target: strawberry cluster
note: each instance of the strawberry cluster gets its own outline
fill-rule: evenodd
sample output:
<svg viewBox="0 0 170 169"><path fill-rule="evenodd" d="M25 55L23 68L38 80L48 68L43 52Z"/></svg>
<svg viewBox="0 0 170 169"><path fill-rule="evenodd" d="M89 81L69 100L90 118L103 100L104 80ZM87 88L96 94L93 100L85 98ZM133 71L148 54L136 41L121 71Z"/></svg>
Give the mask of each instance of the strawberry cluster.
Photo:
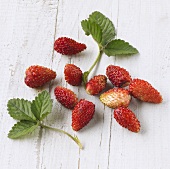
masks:
<svg viewBox="0 0 170 169"><path fill-rule="evenodd" d="M149 83L147 81L139 79L132 79L128 71L127 72L124 68L118 67L120 66L109 65L106 69L106 74L108 78L114 86L115 87L107 91L100 95L100 101L106 105L107 106L114 109L114 117L116 120L121 126L126 128L134 132L139 132L140 130L140 123L135 115L128 107L130 103L131 99L132 96L137 99L144 102L148 102L158 104L156 103L161 103L163 99L159 92ZM126 89L122 88L124 87L128 87Z"/></svg>
<svg viewBox="0 0 170 169"><path fill-rule="evenodd" d="M107 106L114 109L114 117L119 124L123 127L124 127L133 132L139 132L140 130L140 123L135 115L128 107L130 103L131 99L131 95L132 96L137 99L144 102L157 103L161 103L162 101L162 97L160 94L151 84L144 80L138 79L132 79L128 71L127 72L124 68L118 67L120 66L109 65L106 69L106 74L108 78L111 82L116 88L111 89L100 95L100 101L106 105ZM128 87L126 89L122 88L124 87Z"/></svg>
<svg viewBox="0 0 170 169"><path fill-rule="evenodd" d="M114 117L119 124L124 127L133 132L140 132L140 123L135 115L128 107L131 101L132 96L140 100L145 102L158 103L162 103L162 97L160 94L151 84L144 80L138 79L132 79L131 76L127 70L118 66L113 65L109 65L106 69L106 75L97 75L92 78L85 84L85 88L86 92L90 95L97 95L101 93L106 87L108 78L114 87L101 94L99 98L102 103L110 108L114 109ZM78 98L74 92L69 89L65 88L61 86L57 86L54 91L55 96L58 102L59 102L65 107L72 110L72 126L73 130L78 131L88 124L93 117L95 110L95 105L91 102L82 98L78 102ZM31 66L26 70L26 74L25 81L26 85L32 88L40 87L56 78L56 72L48 68L42 66L34 65L36 66ZM77 42L69 38L64 37L56 40L54 45L54 49L58 52L65 55L71 55L76 54L86 49L86 45ZM81 86L83 79L83 74L81 69L77 66L73 64L66 64L64 68L64 73L65 79L67 83L73 86Z"/></svg>
<svg viewBox="0 0 170 169"><path fill-rule="evenodd" d="M77 131L81 129L89 123L93 116L95 111L95 105L91 102L81 98L79 102L78 99L75 93L69 89L65 88L61 86L58 86L54 89L54 93L57 100L59 102L65 107L69 109L72 109L72 126L73 130ZM28 87L35 88L41 87L52 80L56 78L56 72L46 67L41 66L37 65L33 65L26 69L25 75L26 73L25 80L24 78L25 83ZM65 37L61 37L56 40L54 44L54 48L57 52L62 54L63 55L70 55L68 56L74 55L86 49L86 45L81 43L79 43L72 39ZM79 67L73 64L69 64L65 65L64 70L65 79L67 83L73 86L80 86L82 82L82 78L83 74ZM97 89L101 91L105 86L101 87L103 88ZM106 79L105 75L103 80L107 80Z"/></svg>
<svg viewBox="0 0 170 169"><path fill-rule="evenodd" d="M98 11L96 11L89 15L88 19L82 21L81 24L82 28L87 36L91 35L97 44L98 46L98 54L94 62L88 71L83 71L77 66L73 64L66 64L64 68L64 78L67 83L73 86L80 86L83 82L87 94L94 96L99 96L99 98L102 103L110 108L114 109L113 116L118 123L129 130L136 133L140 131L140 123L133 111L128 108L132 97L133 97L145 102L158 103L162 103L162 97L160 94L151 84L144 80L138 79L132 79L131 76L127 70L118 66L110 65L106 68L106 75L99 74L88 80L88 76L96 65L100 60L103 54L107 56L121 56L137 54L138 50L127 42L120 39L115 39L115 27L111 20ZM45 128L54 130L65 134L78 144L79 148L83 148L77 136L74 137L65 131L44 125L42 121L52 109L52 102L50 95L47 91L43 91L31 102L21 99L11 99L8 103L8 109L9 113L13 119L22 120L13 126L8 135L9 138L17 138L33 131L39 126ZM74 131L79 131L89 123L93 117L95 112L95 104L85 99L78 99L77 95L71 90L61 86L56 86L54 90L54 94L58 102L66 108L72 110L72 122L71 126ZM37 65L33 65L26 69L26 75L24 80L26 85L31 88L38 88L43 86L56 78L56 72L46 67ZM72 56L77 54L86 49L86 45L78 42L70 38L64 37L59 37L54 44L54 50L63 55ZM23 106L25 111L29 114L28 118L22 111L23 117L17 114L21 107L19 106ZM113 85L112 88L107 91L106 92L107 80L108 78ZM30 115L30 106L31 110L32 115ZM42 112L42 106L44 110Z"/></svg>

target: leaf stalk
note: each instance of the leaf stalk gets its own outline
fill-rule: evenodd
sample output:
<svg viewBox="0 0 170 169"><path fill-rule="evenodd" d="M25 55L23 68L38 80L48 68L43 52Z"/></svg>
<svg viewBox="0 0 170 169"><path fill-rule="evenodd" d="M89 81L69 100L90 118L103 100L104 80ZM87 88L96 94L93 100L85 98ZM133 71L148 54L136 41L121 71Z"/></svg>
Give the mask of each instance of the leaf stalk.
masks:
<svg viewBox="0 0 170 169"><path fill-rule="evenodd" d="M96 58L96 59L93 64L88 71L90 73L98 62L99 62L103 53L103 51L99 49L99 52L97 57Z"/></svg>
<svg viewBox="0 0 170 169"><path fill-rule="evenodd" d="M83 80L84 84L86 84L88 80L88 76L96 65L100 60L102 56L103 52L103 50L99 45L99 51L98 55L95 60L91 67L90 67L88 71L84 72L84 76L83 74L84 77Z"/></svg>
<svg viewBox="0 0 170 169"><path fill-rule="evenodd" d="M83 149L83 147L80 141L77 136L73 136L65 131L60 129L51 127L43 124L41 123L40 125L41 127L53 130L67 135L69 137L78 145L80 149Z"/></svg>

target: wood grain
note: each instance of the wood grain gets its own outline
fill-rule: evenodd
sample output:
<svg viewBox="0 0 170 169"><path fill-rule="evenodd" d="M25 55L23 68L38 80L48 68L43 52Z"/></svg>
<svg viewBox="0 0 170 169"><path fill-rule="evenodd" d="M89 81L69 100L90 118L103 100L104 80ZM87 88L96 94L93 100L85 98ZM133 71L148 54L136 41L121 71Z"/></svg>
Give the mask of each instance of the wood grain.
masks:
<svg viewBox="0 0 170 169"><path fill-rule="evenodd" d="M169 103L170 97L170 92L168 83L170 80L170 47L169 43L170 29L170 4L168 0L129 0L125 1L121 0L80 1L76 0L37 0L33 1L11 0L0 0L0 63L1 81L0 100L1 104L0 113L0 168L5 169L68 169L137 169L170 169L170 164L169 160L170 152L170 137L168 129L170 128L170 107ZM91 77L96 74L105 74L106 67L110 64L118 65L127 69L134 78L138 77L147 80L162 93L164 101L159 105L143 103L133 99L130 106L137 116L141 123L142 128L139 134L132 133L118 125L113 117L113 110L102 105L97 97L87 95L82 87L74 87L67 84L64 79L63 72L65 64L69 63L73 63L81 67L83 71L87 71L97 54L97 46L90 37L85 36L80 24L81 20L86 19L91 12L98 10L110 18L114 23L117 33L117 38L123 39L129 42L139 50L140 54L128 57L108 57L104 55L97 67L90 76ZM52 113L45 119L45 123L62 129L78 136L84 146L84 150L79 150L76 144L66 136L62 134L47 130L39 129L27 137L16 140L11 140L7 138L8 132L15 122L7 113L6 106L8 99L16 97L32 100L40 91L46 89L51 93L54 105ZM74 132L71 127L71 111L63 107L55 100L54 89L57 85L62 85L74 91L77 95L79 99L84 98L93 102L96 106L96 110L95 115L89 125L79 132ZM29 89L24 83L24 72L28 66L37 64L52 68L57 72L57 78L39 90ZM73 57L62 56L53 50L53 46L55 39L62 36L68 36L80 42L87 44L87 50Z"/></svg>

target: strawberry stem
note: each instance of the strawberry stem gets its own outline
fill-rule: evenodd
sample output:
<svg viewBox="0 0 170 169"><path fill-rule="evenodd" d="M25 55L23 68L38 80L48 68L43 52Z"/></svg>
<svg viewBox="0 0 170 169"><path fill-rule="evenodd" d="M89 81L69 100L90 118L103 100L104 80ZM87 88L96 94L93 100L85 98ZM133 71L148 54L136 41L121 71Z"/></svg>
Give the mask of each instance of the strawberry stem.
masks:
<svg viewBox="0 0 170 169"><path fill-rule="evenodd" d="M89 70L83 73L83 80L84 84L86 84L88 80L88 76L93 69L100 60L103 53L103 51L101 47L99 47L99 51L98 55L95 60L93 64L92 65Z"/></svg>
<svg viewBox="0 0 170 169"><path fill-rule="evenodd" d="M45 125L41 123L40 126L44 128L50 129L58 132L63 133L67 135L69 137L75 142L76 142L76 144L80 147L78 148L83 149L83 147L80 141L77 136L74 136L74 137L65 131L64 131L60 129L55 128L48 126Z"/></svg>
<svg viewBox="0 0 170 169"><path fill-rule="evenodd" d="M103 51L99 51L98 55L95 61L88 71L90 73L97 63L100 61Z"/></svg>

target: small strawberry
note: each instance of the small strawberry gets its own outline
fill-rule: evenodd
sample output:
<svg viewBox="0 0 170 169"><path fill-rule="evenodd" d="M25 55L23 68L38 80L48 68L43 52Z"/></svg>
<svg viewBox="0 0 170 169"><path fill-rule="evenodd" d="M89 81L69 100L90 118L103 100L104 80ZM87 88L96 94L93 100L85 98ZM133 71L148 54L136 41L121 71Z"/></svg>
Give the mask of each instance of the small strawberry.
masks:
<svg viewBox="0 0 170 169"><path fill-rule="evenodd" d="M107 81L107 77L103 75L96 75L98 76L94 76L86 85L86 92L91 95L96 95L100 93L106 86Z"/></svg>
<svg viewBox="0 0 170 169"><path fill-rule="evenodd" d="M67 82L68 83L73 86L77 86L81 85L82 81L82 72L80 68L73 64L67 64L64 69L65 79Z"/></svg>
<svg viewBox="0 0 170 169"><path fill-rule="evenodd" d="M34 65L27 68L26 73L25 71L26 76L24 80L26 85L32 88L35 88L43 86L44 84L54 79L55 79L56 75L56 74L57 73L52 70L48 68L42 66L36 65Z"/></svg>
<svg viewBox="0 0 170 169"><path fill-rule="evenodd" d="M73 109L76 104L78 103L78 99L75 93L69 89L59 86L57 86L54 91L54 93L56 97L57 100L64 106L69 109Z"/></svg>
<svg viewBox="0 0 170 169"><path fill-rule="evenodd" d="M162 98L162 97L158 91L154 88L153 88L151 84L146 81L139 79L134 79L129 86L129 90L132 95L133 96L138 99L145 102L160 103L161 103L163 99Z"/></svg>
<svg viewBox="0 0 170 169"><path fill-rule="evenodd" d="M106 105L107 106L111 108L124 107L128 107L129 103L130 103L131 97L128 91L128 90L121 88L113 88L115 89L111 89L100 95L100 101Z"/></svg>
<svg viewBox="0 0 170 169"><path fill-rule="evenodd" d="M118 66L110 65L106 68L106 74L109 79L114 86L119 87L124 87L129 85L132 80L130 75L128 71L125 71L127 70Z"/></svg>
<svg viewBox="0 0 170 169"><path fill-rule="evenodd" d="M63 55L74 55L86 49L86 45L81 43L79 43L74 40L70 38L65 37L61 37L57 39L54 44L54 48L57 52L62 54Z"/></svg>
<svg viewBox="0 0 170 169"><path fill-rule="evenodd" d="M123 127L124 127L133 132L137 132L136 133L140 131L140 123L133 112L130 109L122 107L120 107L114 110L114 117L119 124Z"/></svg>
<svg viewBox="0 0 170 169"><path fill-rule="evenodd" d="M92 118L94 114L95 110L95 105L91 102L84 99L81 99L76 106L75 106L73 111L72 112L72 126L73 130L78 131L88 124L89 122Z"/></svg>

